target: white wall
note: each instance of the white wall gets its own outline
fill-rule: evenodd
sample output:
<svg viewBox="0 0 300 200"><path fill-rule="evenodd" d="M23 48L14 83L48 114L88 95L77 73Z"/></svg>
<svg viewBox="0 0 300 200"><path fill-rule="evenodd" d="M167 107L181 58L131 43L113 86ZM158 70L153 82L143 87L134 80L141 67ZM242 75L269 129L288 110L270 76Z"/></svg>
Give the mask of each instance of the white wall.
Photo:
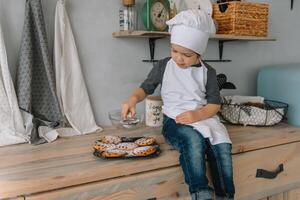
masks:
<svg viewBox="0 0 300 200"><path fill-rule="evenodd" d="M138 86L144 79L153 65L141 62L142 59L149 58L148 40L140 38L125 39L123 38L113 38L111 33L118 30L118 11L121 4L121 0L67 0L67 8L73 28L82 65L82 68L96 118L97 122L101 125L109 125L109 121L106 114L110 110L119 108L122 101L128 97L134 88ZM274 0L261 1L270 3L269 28L269 35L277 38L276 42L247 42L237 41L225 44L223 58L233 60L229 63L209 63L216 68L218 73L225 73L230 81L236 85L239 89L232 91L224 91L223 94L233 93L247 95L255 95L256 85L256 78L259 68L266 65L282 63L291 63L300 62L300 41L299 37L300 31L300 3L296 1L294 6L294 10L290 11L290 1ZM20 43L24 18L24 10L25 0L0 0L0 20L4 34L12 76L15 78L15 74L18 58L18 51ZM44 13L46 22L50 47L52 50L54 16L56 0L42 0ZM169 43L168 39L162 39L157 41L155 56L158 58L169 56ZM204 56L205 59L214 59L218 58L218 46L216 41L210 41L208 47L207 51ZM138 8L140 8L144 0L137 0ZM139 104L138 110L143 110L143 104Z"/></svg>

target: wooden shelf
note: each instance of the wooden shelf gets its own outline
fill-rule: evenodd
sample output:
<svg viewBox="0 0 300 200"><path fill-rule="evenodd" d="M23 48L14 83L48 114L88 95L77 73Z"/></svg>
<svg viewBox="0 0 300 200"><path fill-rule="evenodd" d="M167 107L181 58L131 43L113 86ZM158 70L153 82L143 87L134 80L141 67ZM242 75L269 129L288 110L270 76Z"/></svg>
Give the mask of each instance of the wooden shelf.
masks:
<svg viewBox="0 0 300 200"><path fill-rule="evenodd" d="M231 40L235 40L252 41L276 41L276 39L272 37L264 37L248 36L240 36L230 35L220 34L216 34L212 36L211 35L210 39L215 40L224 40L222 41Z"/></svg>
<svg viewBox="0 0 300 200"><path fill-rule="evenodd" d="M167 32L147 31L142 31L139 30L135 31L127 31L113 32L113 37L119 37L134 38L138 37L149 38L157 38L168 37L171 35Z"/></svg>
<svg viewBox="0 0 300 200"><path fill-rule="evenodd" d="M135 38L139 37L146 38L160 38L169 37L170 35L170 33L166 32L148 31L144 31L138 30L136 31L127 31L113 32L113 37L120 38ZM220 34L216 34L210 37L211 40L234 40L253 41L274 41L277 39L270 37L265 37L245 36L240 36L230 35Z"/></svg>
<svg viewBox="0 0 300 200"><path fill-rule="evenodd" d="M166 32L149 31L137 30L135 31L126 31L114 32L112 33L113 37L120 38L148 38L149 40L150 54L150 59L146 60L143 60L143 62L154 62L158 61L154 59L155 44L155 40L162 38L170 37L170 33ZM217 40L219 44L219 59L217 60L204 60L207 62L231 62L231 60L225 59L222 58L223 54L223 50L224 44L225 42L238 41L275 41L276 39L272 37L266 37L244 36L227 35L223 34L216 34L212 36L211 35L210 40Z"/></svg>

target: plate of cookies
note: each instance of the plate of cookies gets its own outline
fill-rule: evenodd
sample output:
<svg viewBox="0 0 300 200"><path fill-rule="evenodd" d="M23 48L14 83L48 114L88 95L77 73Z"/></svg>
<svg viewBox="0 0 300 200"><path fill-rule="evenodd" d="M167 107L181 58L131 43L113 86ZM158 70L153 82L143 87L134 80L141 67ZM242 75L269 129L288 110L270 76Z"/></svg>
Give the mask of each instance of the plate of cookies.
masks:
<svg viewBox="0 0 300 200"><path fill-rule="evenodd" d="M93 145L94 151L94 155L101 158L146 158L158 156L160 153L160 149L154 137L122 137L110 135L105 135L100 140L96 140L94 146Z"/></svg>

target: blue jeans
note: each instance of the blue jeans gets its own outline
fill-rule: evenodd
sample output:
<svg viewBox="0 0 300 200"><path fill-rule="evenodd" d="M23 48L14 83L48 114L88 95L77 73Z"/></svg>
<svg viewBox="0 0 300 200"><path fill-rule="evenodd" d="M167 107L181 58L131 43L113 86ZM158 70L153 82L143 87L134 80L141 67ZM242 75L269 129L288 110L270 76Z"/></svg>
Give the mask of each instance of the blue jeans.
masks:
<svg viewBox="0 0 300 200"><path fill-rule="evenodd" d="M235 191L233 180L233 175L231 151L231 144L225 143L214 145L210 143L209 139L205 138L191 126L187 125L178 124L172 119L164 115L163 126L163 134L167 142L180 152L179 160L184 174L185 180L189 187L189 190L192 196L192 199L213 199L213 193L214 191L217 199L233 199ZM205 154L207 158L211 171L214 190L208 185L208 180L206 174L206 165Z"/></svg>

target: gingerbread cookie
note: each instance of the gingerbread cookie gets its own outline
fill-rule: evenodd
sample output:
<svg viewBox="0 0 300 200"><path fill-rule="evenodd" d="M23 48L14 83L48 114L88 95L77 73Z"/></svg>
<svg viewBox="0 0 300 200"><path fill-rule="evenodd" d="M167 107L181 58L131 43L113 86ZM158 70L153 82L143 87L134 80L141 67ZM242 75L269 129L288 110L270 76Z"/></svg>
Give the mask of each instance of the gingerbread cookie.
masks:
<svg viewBox="0 0 300 200"><path fill-rule="evenodd" d="M122 139L121 141L121 138L118 136L107 135L103 137L101 141L104 143L113 144L117 144L121 143Z"/></svg>
<svg viewBox="0 0 300 200"><path fill-rule="evenodd" d="M120 143L116 145L116 148L120 150L130 150L134 149L138 147L138 145L132 142L122 142L124 143Z"/></svg>
<svg viewBox="0 0 300 200"><path fill-rule="evenodd" d="M243 103L242 105L249 106L257 107L262 109L266 106L265 105L264 103L257 103L259 102L255 103L251 102L245 102L247 103Z"/></svg>
<svg viewBox="0 0 300 200"><path fill-rule="evenodd" d="M114 144L110 144L97 141L95 145L94 144L94 149L101 151L105 151L109 149L116 149L116 145Z"/></svg>
<svg viewBox="0 0 300 200"><path fill-rule="evenodd" d="M102 157L111 158L122 157L126 155L127 153L126 151L114 149L109 149L109 150L102 152L101 155Z"/></svg>
<svg viewBox="0 0 300 200"><path fill-rule="evenodd" d="M156 152L156 148L152 146L145 146L141 147L138 147L133 150L133 154L136 156L147 156L152 154Z"/></svg>
<svg viewBox="0 0 300 200"><path fill-rule="evenodd" d="M156 142L155 138L151 137L144 137L139 139L138 139L134 142L139 146L148 146L154 144Z"/></svg>

